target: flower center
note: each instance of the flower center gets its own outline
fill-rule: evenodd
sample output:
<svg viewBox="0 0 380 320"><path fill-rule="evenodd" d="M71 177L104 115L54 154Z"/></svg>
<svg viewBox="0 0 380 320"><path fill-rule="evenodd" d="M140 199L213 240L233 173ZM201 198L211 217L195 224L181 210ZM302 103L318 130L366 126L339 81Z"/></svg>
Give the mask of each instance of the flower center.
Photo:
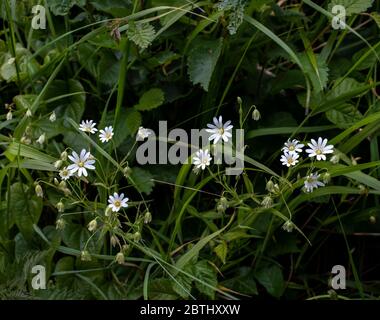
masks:
<svg viewBox="0 0 380 320"><path fill-rule="evenodd" d="M288 149L290 150L288 151L294 151L295 149L296 148L292 145L291 146L290 145Z"/></svg>
<svg viewBox="0 0 380 320"><path fill-rule="evenodd" d="M84 162L83 161L79 161L78 164L79 167L84 167Z"/></svg>
<svg viewBox="0 0 380 320"><path fill-rule="evenodd" d="M323 152L319 149L317 149L316 152L317 155L321 155L322 153Z"/></svg>
<svg viewBox="0 0 380 320"><path fill-rule="evenodd" d="M115 208L116 207L120 207L121 206L121 202L118 200L117 199L114 203Z"/></svg>
<svg viewBox="0 0 380 320"><path fill-rule="evenodd" d="M111 133L109 132L106 133L106 138L109 139L113 138L112 137Z"/></svg>
<svg viewBox="0 0 380 320"><path fill-rule="evenodd" d="M287 160L288 164L292 164L293 163L293 159L292 158L288 158Z"/></svg>
<svg viewBox="0 0 380 320"><path fill-rule="evenodd" d="M224 128L220 128L219 131L220 135L223 135L224 133Z"/></svg>

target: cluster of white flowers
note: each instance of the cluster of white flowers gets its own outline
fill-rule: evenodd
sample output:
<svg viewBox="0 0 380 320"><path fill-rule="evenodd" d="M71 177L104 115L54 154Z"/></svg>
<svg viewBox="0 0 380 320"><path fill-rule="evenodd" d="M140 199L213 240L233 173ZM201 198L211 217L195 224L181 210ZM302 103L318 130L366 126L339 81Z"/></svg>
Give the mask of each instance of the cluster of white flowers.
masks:
<svg viewBox="0 0 380 320"><path fill-rule="evenodd" d="M296 165L299 161L298 159L300 155L304 146L299 140L293 139L292 141L288 140L284 145L282 149L283 153L280 160L282 164L288 167ZM313 139L306 145L310 148L305 150L310 159L315 157L317 161L326 160L326 155L334 152L334 145L328 145L328 140L321 137L319 137L317 141ZM306 192L312 192L312 190L321 186L325 186L325 183L319 181L320 175L316 173L311 173L305 177L304 186Z"/></svg>
<svg viewBox="0 0 380 320"><path fill-rule="evenodd" d="M84 132L86 132L90 134L95 134L98 130L96 127L96 123L92 120L83 120L79 126L79 129ZM99 138L103 144L104 143L107 142L111 140L114 134L112 126L108 126L101 130L99 132Z"/></svg>
<svg viewBox="0 0 380 320"><path fill-rule="evenodd" d="M231 131L233 127L230 120L223 124L222 116L213 118L213 124L207 124L208 129L206 129L206 132L210 133L209 141L213 141L213 144L217 144L220 141L228 142L232 135ZM199 149L195 154L193 158L193 163L195 166L195 170L201 170L199 169L205 170L206 167L210 165L212 158L207 148L206 150Z"/></svg>

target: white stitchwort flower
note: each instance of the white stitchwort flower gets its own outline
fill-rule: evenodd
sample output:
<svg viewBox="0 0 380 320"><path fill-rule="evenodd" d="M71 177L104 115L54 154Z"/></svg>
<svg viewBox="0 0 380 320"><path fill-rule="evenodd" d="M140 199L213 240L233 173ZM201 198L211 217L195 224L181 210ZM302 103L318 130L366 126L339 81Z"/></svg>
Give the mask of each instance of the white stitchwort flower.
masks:
<svg viewBox="0 0 380 320"><path fill-rule="evenodd" d="M59 171L59 176L60 176L62 180L68 180L72 175L71 171L66 167L63 167L65 168L61 168L63 169Z"/></svg>
<svg viewBox="0 0 380 320"><path fill-rule="evenodd" d="M118 212L123 206L124 208L128 207L128 203L129 198L125 197L124 199L124 193L122 193L119 195L115 192L114 194L109 196L108 203L110 204L107 206L111 208L113 212Z"/></svg>
<svg viewBox="0 0 380 320"><path fill-rule="evenodd" d="M219 120L216 116L213 119L214 124L207 124L208 129L206 129L206 132L213 134L209 137L209 141L214 140L213 144L215 144L221 139L226 142L232 137L232 133L230 131L232 130L233 126L230 120L223 124L222 120L222 116L219 116Z"/></svg>
<svg viewBox="0 0 380 320"><path fill-rule="evenodd" d="M292 141L288 140L288 141L284 143L284 147L281 149L285 152L291 153L302 152L302 148L304 147L304 144L301 144L299 140L293 139Z"/></svg>
<svg viewBox="0 0 380 320"><path fill-rule="evenodd" d="M210 165L210 160L211 162L212 158L209 153L208 149L204 150L204 152L201 148L200 150L196 152L196 156L193 157L193 163L197 169L201 169L200 168L203 170L208 166Z"/></svg>
<svg viewBox="0 0 380 320"><path fill-rule="evenodd" d="M30 109L28 108L25 114L27 118L28 117L31 117L32 115L32 113Z"/></svg>
<svg viewBox="0 0 380 320"><path fill-rule="evenodd" d="M334 146L332 145L327 145L328 140L327 139L323 139L319 136L318 141L318 142L313 139L311 139L311 143L307 143L310 148L311 149L306 149L306 152L309 153L309 157L313 157L316 156L317 160L326 160L326 158L325 154L329 154L334 152L333 151Z"/></svg>
<svg viewBox="0 0 380 320"><path fill-rule="evenodd" d="M79 126L79 129L82 131L87 132L93 134L97 131L96 127L95 129L96 123L93 122L93 120L83 120Z"/></svg>
<svg viewBox="0 0 380 320"><path fill-rule="evenodd" d="M312 192L314 188L318 188L320 186L324 186L326 185L322 182L318 180L320 176L319 174L315 173L311 173L310 175L306 176L304 183L304 185L307 193L308 192Z"/></svg>
<svg viewBox="0 0 380 320"><path fill-rule="evenodd" d="M151 130L146 128L144 128L141 126L140 126L137 133L136 138L137 141L141 141L145 140L148 136L152 134Z"/></svg>
<svg viewBox="0 0 380 320"><path fill-rule="evenodd" d="M68 171L69 169L72 175L76 172L77 172L79 177L83 175L87 177L88 174L86 169L94 170L96 166L92 165L96 162L95 161L91 155L89 151L88 153L85 149L82 149L80 155L78 155L74 150L72 154L68 156L69 158L73 163L67 167Z"/></svg>
<svg viewBox="0 0 380 320"><path fill-rule="evenodd" d="M285 151L283 155L282 154L280 161L283 163L281 164L288 166L286 167L294 166L300 161L296 159L300 158L298 153L289 153Z"/></svg>
<svg viewBox="0 0 380 320"><path fill-rule="evenodd" d="M114 135L113 131L113 127L111 126L107 127L106 126L104 130L100 130L99 138L102 142L103 143L107 142L112 139L113 135Z"/></svg>

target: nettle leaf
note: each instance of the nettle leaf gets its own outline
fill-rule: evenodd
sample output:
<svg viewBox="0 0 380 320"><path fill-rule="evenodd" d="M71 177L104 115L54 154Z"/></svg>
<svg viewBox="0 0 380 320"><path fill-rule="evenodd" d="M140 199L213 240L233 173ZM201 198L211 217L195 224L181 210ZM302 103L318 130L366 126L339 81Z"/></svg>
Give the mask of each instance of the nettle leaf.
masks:
<svg viewBox="0 0 380 320"><path fill-rule="evenodd" d="M33 224L37 224L39 220L42 210L42 199L36 196L34 192L30 190L28 186L20 182L16 182L11 186L10 191L8 195L10 199L10 204L9 206L11 214L15 215L15 222L20 231L25 238L30 238L33 232Z"/></svg>
<svg viewBox="0 0 380 320"><path fill-rule="evenodd" d="M224 265L226 262L226 258L228 250L227 243L224 241L223 241L214 248L214 251L219 258L223 263Z"/></svg>
<svg viewBox="0 0 380 320"><path fill-rule="evenodd" d="M175 277L175 282L173 279L172 282L172 287L175 292L184 299L190 298L189 297L192 286L192 278L181 272L182 273L178 273ZM193 275L194 271L194 265L190 264L187 264L183 269L183 271L189 274Z"/></svg>
<svg viewBox="0 0 380 320"><path fill-rule="evenodd" d="M157 88L153 88L146 92L140 97L139 102L135 107L136 110L141 110L141 111L154 109L163 104L165 98L164 97L164 93L161 89Z"/></svg>
<svg viewBox="0 0 380 320"><path fill-rule="evenodd" d="M143 50L147 48L151 44L155 37L156 32L153 26L148 23L137 23L131 22L128 24L127 37Z"/></svg>
<svg viewBox="0 0 380 320"><path fill-rule="evenodd" d="M256 282L255 282L253 273L252 268L246 267L242 267L237 270L237 271L235 275L229 279L222 282L223 286L243 294L252 295L256 295L258 294Z"/></svg>
<svg viewBox="0 0 380 320"><path fill-rule="evenodd" d="M134 109L129 108L124 112L121 113L119 118L115 126L115 134L113 139L116 147L122 144L128 136L133 136L137 131L142 122L142 117L140 112Z"/></svg>
<svg viewBox="0 0 380 320"><path fill-rule="evenodd" d="M173 288L171 281L168 279L163 278L159 278L157 279L153 279L149 281L149 292L148 292L150 301L151 300L173 300L177 298L178 297Z"/></svg>
<svg viewBox="0 0 380 320"><path fill-rule="evenodd" d="M216 7L220 10L230 10L229 21L227 28L230 34L233 35L235 34L242 23L243 22L245 5L246 5L247 1L245 0L223 0L216 4Z"/></svg>
<svg viewBox="0 0 380 320"><path fill-rule="evenodd" d="M207 286L203 283L206 283L211 286L216 287L217 287L218 282L217 281L217 276L214 269L206 260L202 260L202 261L197 262L195 266L194 267L194 276L203 282L197 281L195 281L195 285L198 290L209 298L214 300L215 296L215 290L214 290L208 286Z"/></svg>
<svg viewBox="0 0 380 320"><path fill-rule="evenodd" d="M350 104L346 104L338 109L336 109L330 110L326 112L326 117L339 128L342 129L346 129L352 126L358 121L360 121L363 117L363 115L358 111L356 107Z"/></svg>
<svg viewBox="0 0 380 320"><path fill-rule="evenodd" d="M346 15L349 16L353 14L357 14L365 12L366 10L372 6L373 0L332 0L329 5L329 10L331 13L331 8L336 5L341 5L345 8L346 12Z"/></svg>
<svg viewBox="0 0 380 320"><path fill-rule="evenodd" d="M332 99L337 98L344 95L349 93L349 92L354 90L361 86L362 84L352 78L345 78L342 82L340 78L335 81L339 84L335 86L326 94L326 96L328 100Z"/></svg>
<svg viewBox="0 0 380 320"><path fill-rule="evenodd" d="M211 80L212 75L222 50L223 39L221 38L212 40L208 40L197 38L193 43L193 48L189 51L188 60L188 72L190 79L194 85L199 83L205 91L208 91L209 84Z"/></svg>
<svg viewBox="0 0 380 320"><path fill-rule="evenodd" d="M68 247L79 250L87 250L91 253L97 253L101 247L102 243L98 241L99 239L99 233L92 235L86 228L79 224L71 223L67 224L62 232L62 240Z"/></svg>
<svg viewBox="0 0 380 320"><path fill-rule="evenodd" d="M268 293L277 298L281 297L284 291L285 285L281 268L277 265L273 264L274 265L267 265L263 266L255 273L255 277L262 286L264 286Z"/></svg>
<svg viewBox="0 0 380 320"><path fill-rule="evenodd" d="M101 11L108 13L114 16L115 17L124 17L131 13L131 7L132 3L131 0L91 0L90 3L92 5L98 10Z"/></svg>
<svg viewBox="0 0 380 320"><path fill-rule="evenodd" d="M148 195L151 193L154 186L154 182L152 181L153 177L149 172L145 170L138 167L133 167L132 170L131 177L136 185L139 191L144 193Z"/></svg>
<svg viewBox="0 0 380 320"><path fill-rule="evenodd" d="M306 53L304 53L298 56L302 64L305 68L307 74L308 74L314 88L315 92L320 92L326 87L328 80L329 69L327 65L326 60L323 60L320 55L316 54L314 55L316 59L315 65L312 64Z"/></svg>

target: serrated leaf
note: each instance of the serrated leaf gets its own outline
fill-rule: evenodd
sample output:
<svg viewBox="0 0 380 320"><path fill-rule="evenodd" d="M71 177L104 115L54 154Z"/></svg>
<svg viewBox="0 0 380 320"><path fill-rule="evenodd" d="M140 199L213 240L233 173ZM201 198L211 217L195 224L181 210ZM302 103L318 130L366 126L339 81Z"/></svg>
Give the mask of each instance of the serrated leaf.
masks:
<svg viewBox="0 0 380 320"><path fill-rule="evenodd" d="M151 44L155 37L156 32L155 31L154 27L148 23L138 23L130 22L128 25L127 35L129 39L142 49L142 50L145 49Z"/></svg>
<svg viewBox="0 0 380 320"><path fill-rule="evenodd" d="M154 183L152 180L153 176L147 171L138 167L133 167L132 170L131 177L138 188L140 192L142 192L148 195L151 193L154 185Z"/></svg>
<svg viewBox="0 0 380 320"><path fill-rule="evenodd" d="M362 84L352 78L345 78L342 82L341 79L337 79L336 81L338 84L331 89L326 96L328 100L332 99L337 98L346 94L361 86Z"/></svg>
<svg viewBox="0 0 380 320"><path fill-rule="evenodd" d="M341 5L345 8L346 12L346 15L349 16L353 14L357 14L365 12L366 10L372 6L373 0L332 0L330 4L329 5L329 10L331 13L331 8L336 5Z"/></svg>
<svg viewBox="0 0 380 320"><path fill-rule="evenodd" d="M224 241L223 241L214 248L214 251L219 258L222 262L224 265L226 262L226 258L228 250L227 243Z"/></svg>
<svg viewBox="0 0 380 320"><path fill-rule="evenodd" d="M252 268L246 267L242 267L238 269L237 270L237 274L233 277L229 279L222 282L222 285L228 288L241 293L243 294L252 295L257 295L258 293L256 283L254 279L253 271Z"/></svg>
<svg viewBox="0 0 380 320"><path fill-rule="evenodd" d="M272 264L274 265L267 265L263 266L258 270L256 271L255 276L259 283L264 286L268 293L277 298L281 297L285 287L284 282L282 271L279 266Z"/></svg>
<svg viewBox="0 0 380 320"><path fill-rule="evenodd" d="M222 46L223 42L222 38L217 39L213 40L206 40L201 38L197 38L193 43L193 48L189 51L188 60L188 72L190 79L193 84L200 84L202 88L206 91L208 91L209 84L216 65L222 50Z"/></svg>
<svg viewBox="0 0 380 320"><path fill-rule="evenodd" d="M83 6L85 4L85 0L50 0L47 2L51 11L55 16L59 15L63 16L68 14L70 9L75 5L79 5Z"/></svg>
<svg viewBox="0 0 380 320"><path fill-rule="evenodd" d="M161 89L157 88L153 88L146 92L140 97L139 102L135 107L136 110L141 110L141 111L154 109L161 105L164 101L164 93Z"/></svg>
<svg viewBox="0 0 380 320"><path fill-rule="evenodd" d="M181 272L182 273L178 273L175 277L175 282L173 279L172 286L173 290L184 299L188 298L190 294L192 286L192 278L189 277ZM183 271L189 274L193 275L194 269L194 265L190 264L187 264L183 269Z"/></svg>
<svg viewBox="0 0 380 320"><path fill-rule="evenodd" d="M363 115L359 112L355 106L348 104L346 104L338 109L336 109L330 110L326 112L326 117L339 128L342 129L346 129L350 127L363 118Z"/></svg>
<svg viewBox="0 0 380 320"><path fill-rule="evenodd" d="M328 79L329 69L325 60L322 59L321 55L316 54L314 55L315 59L315 65L312 64L306 53L299 55L299 58L305 69L307 74L308 74L314 88L315 92L319 92L323 90L326 86Z"/></svg>
<svg viewBox="0 0 380 320"><path fill-rule="evenodd" d="M195 281L195 285L198 290L209 298L214 300L215 296L215 290L214 290L208 286L201 282L204 282L211 286L216 287L217 287L217 276L214 269L211 266L206 260L202 260L202 261L197 262L194 267L194 276L200 280L202 281Z"/></svg>

